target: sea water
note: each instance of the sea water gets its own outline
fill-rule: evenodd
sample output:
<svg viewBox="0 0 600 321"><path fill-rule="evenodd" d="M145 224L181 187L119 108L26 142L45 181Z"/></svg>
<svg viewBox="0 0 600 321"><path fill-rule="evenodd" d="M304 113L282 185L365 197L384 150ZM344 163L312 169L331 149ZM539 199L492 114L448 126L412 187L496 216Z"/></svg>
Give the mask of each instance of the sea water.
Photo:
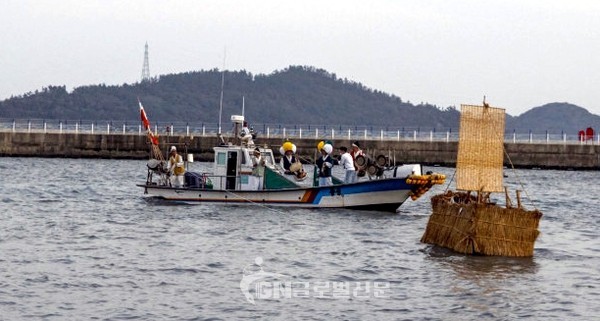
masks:
<svg viewBox="0 0 600 321"><path fill-rule="evenodd" d="M137 184L145 181L145 161L23 158L0 158L0 320L124 320L223 320L246 319L291 320L501 320L520 319L543 320L598 320L600 313L600 246L598 229L600 225L598 172L579 172L532 170L506 170L505 182L513 189L524 189L523 201L528 208L536 207L544 213L533 258L465 256L419 242L430 213L429 196L443 191L448 186L439 186L415 202L408 200L397 214L338 209L330 210L283 209L254 205L172 205L146 200ZM449 181L454 171L450 168L425 168L446 174ZM192 163L194 170L206 168L206 164Z"/></svg>

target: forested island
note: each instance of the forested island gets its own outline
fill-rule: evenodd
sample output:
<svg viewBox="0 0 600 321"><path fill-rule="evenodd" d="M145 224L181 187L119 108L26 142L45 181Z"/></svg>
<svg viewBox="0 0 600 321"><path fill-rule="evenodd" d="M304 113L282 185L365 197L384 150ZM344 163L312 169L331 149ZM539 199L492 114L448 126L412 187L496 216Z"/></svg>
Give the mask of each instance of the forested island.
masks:
<svg viewBox="0 0 600 321"><path fill-rule="evenodd" d="M162 75L140 83L109 86L103 84L77 87L69 93L65 86L49 86L37 91L9 98L0 102L0 118L31 119L108 120L134 120L139 117L138 98L142 101L152 119L163 121L218 122L222 76L224 80L223 93L223 117L241 113L243 104L247 119L261 123L333 125L367 125L415 128L458 128L459 110L454 106L437 106L423 102L416 103L404 100L400 97L367 87L359 82L339 77L334 73L310 66L291 66L268 74L253 74L244 70L223 72L217 69ZM543 106L536 107L517 117L507 115L507 131L545 130L572 133L586 127L600 128L600 116L591 114L584 108L566 103L551 103Z"/></svg>

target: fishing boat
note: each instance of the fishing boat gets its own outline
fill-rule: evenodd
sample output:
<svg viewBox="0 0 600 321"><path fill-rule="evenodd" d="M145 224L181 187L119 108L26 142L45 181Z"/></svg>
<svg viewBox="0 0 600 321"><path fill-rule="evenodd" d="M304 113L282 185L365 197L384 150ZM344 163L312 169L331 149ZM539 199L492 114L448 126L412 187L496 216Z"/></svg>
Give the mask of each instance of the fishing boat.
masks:
<svg viewBox="0 0 600 321"><path fill-rule="evenodd" d="M310 171L306 171L305 176L312 176L307 179L296 175L287 175L276 161L274 153L270 147L246 143L239 138L227 143L221 136L221 145L213 147L214 159L211 172L195 172L188 169L185 173L184 186L171 186L165 166L165 160L158 145L158 140L151 130L145 113L140 103L142 121L147 131L151 147L150 158L147 164L147 181L136 186L143 188L146 197L173 202L193 204L204 203L239 204L259 204L271 206L306 208L343 208L394 212L408 199L416 200L435 184L442 184L446 176L439 174L425 174L420 164L379 166L363 158L363 163L375 166L374 175L366 176L351 184L343 184L339 179L333 179L333 186L319 186ZM263 169L261 175L256 175L253 157L255 151L260 153ZM234 127L234 133L238 133L239 126L244 122L244 116L235 115L231 117ZM304 165L295 163L294 172L304 171Z"/></svg>
<svg viewBox="0 0 600 321"><path fill-rule="evenodd" d="M461 105L461 110L456 175L456 191L449 190L431 198L432 212L421 241L448 248L459 253L468 254L503 256L532 256L534 252L534 244L539 234L538 228L542 213L536 208L529 210L525 209L521 202L520 189L516 193L516 205L512 201L507 188L503 186L503 178L505 110L501 108L491 107L486 103L484 98L483 106L471 105ZM505 203L502 207L491 197L492 193L504 193ZM509 163L511 158L506 153Z"/></svg>

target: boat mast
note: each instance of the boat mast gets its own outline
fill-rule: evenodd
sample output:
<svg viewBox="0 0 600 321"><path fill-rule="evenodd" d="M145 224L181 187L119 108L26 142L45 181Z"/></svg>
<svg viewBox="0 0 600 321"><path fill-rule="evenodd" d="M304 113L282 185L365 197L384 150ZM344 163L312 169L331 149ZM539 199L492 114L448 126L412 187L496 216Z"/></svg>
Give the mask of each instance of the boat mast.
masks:
<svg viewBox="0 0 600 321"><path fill-rule="evenodd" d="M218 136L220 136L221 138L222 133L221 129L222 119L223 101L224 91L224 82L225 66L226 48L224 48L223 66L221 84L220 103L219 117L218 132Z"/></svg>

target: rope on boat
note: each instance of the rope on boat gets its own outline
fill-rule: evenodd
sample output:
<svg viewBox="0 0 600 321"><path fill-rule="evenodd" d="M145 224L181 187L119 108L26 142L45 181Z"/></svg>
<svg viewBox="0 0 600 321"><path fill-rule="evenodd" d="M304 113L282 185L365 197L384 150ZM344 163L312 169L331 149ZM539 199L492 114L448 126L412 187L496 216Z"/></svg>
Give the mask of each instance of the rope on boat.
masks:
<svg viewBox="0 0 600 321"><path fill-rule="evenodd" d="M263 204L257 203L251 200L240 195L235 193L228 190L225 190L225 192L234 196L245 201L257 206L262 207L269 210L277 213L284 214L285 212L278 210L274 209Z"/></svg>
<svg viewBox="0 0 600 321"><path fill-rule="evenodd" d="M532 205L536 211L538 210L533 199L529 194L525 188L518 175L515 169L514 165L511 160L510 157L505 148L503 148L505 154L511 166L511 168L518 182L522 189L525 193L526 194L528 199L530 200Z"/></svg>
<svg viewBox="0 0 600 321"><path fill-rule="evenodd" d="M456 167L455 167L451 178L448 182L448 183L444 192L444 194L447 192L450 187L451 184L454 179L455 175L457 171Z"/></svg>

